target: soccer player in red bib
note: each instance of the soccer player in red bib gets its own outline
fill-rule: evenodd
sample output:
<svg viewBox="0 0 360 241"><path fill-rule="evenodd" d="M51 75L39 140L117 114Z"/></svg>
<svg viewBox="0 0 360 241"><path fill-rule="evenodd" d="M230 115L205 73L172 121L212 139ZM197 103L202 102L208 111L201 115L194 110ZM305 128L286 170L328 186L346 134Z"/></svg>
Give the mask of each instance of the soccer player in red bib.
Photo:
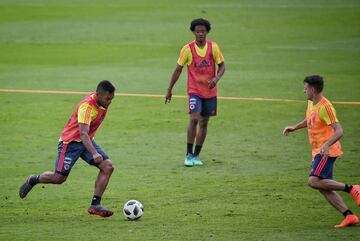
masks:
<svg viewBox="0 0 360 241"><path fill-rule="evenodd" d="M327 200L330 204L343 214L345 218L340 224L334 227L341 228L358 224L359 220L357 216L350 211L344 202L342 198L336 191L343 191L349 193L353 198L358 206L360 206L360 185L351 185L338 182L333 179L333 166L336 159L342 155L341 145L339 141L343 134L342 128L337 118L335 109L329 100L326 99L322 94L324 82L321 76L314 75L306 77L304 81L304 92L308 99L308 105L306 113L306 118L302 121L292 126L285 127L283 133L286 137L290 132L307 127L309 140L312 147L312 163L308 181L309 186L319 191Z"/></svg>
<svg viewBox="0 0 360 241"><path fill-rule="evenodd" d="M191 21L190 29L195 36L195 40L185 45L182 49L175 69L170 80L165 99L165 103L170 103L172 95L172 90L181 73L184 66L187 65L188 72L187 83L188 104L189 122L187 132L187 151L184 162L185 166L190 167L197 165L203 165L203 162L199 159L199 155L206 137L208 123L210 116L216 116L217 110L217 84L224 73L225 69L224 58L218 45L214 42L206 38L211 28L210 21L201 18Z"/></svg>
<svg viewBox="0 0 360 241"><path fill-rule="evenodd" d="M20 198L24 198L36 184L40 183L61 184L65 182L73 166L80 157L90 165L97 167L99 171L95 184L95 188L94 195L87 213L107 217L112 216L113 212L100 205L101 198L106 188L113 170L112 162L107 155L95 141L94 138L96 131L104 119L115 92L115 88L110 81L104 80L97 85L96 93L90 94L78 103L72 115L62 131L58 147L58 153L54 172L45 172L39 175L31 175L20 188L19 193Z"/></svg>

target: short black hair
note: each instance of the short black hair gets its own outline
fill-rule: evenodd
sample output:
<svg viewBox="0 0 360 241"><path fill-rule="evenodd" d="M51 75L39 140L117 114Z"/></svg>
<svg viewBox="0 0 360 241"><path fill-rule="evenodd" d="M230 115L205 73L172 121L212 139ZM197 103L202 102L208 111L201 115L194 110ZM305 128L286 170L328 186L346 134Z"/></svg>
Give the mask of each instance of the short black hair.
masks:
<svg viewBox="0 0 360 241"><path fill-rule="evenodd" d="M306 83L312 87L316 88L315 89L318 93L322 92L324 86L324 82L323 77L322 77L318 75L310 75L312 76L308 76L304 79L304 83Z"/></svg>
<svg viewBox="0 0 360 241"><path fill-rule="evenodd" d="M211 25L209 21L205 19L201 18L197 18L199 19L195 19L191 22L190 26L190 30L193 32L194 31L196 26L199 25L205 26L207 30L208 33L211 29Z"/></svg>
<svg viewBox="0 0 360 241"><path fill-rule="evenodd" d="M115 92L115 88L110 81L106 80L102 80L97 86L96 91L96 93L107 92L109 92L111 94Z"/></svg>

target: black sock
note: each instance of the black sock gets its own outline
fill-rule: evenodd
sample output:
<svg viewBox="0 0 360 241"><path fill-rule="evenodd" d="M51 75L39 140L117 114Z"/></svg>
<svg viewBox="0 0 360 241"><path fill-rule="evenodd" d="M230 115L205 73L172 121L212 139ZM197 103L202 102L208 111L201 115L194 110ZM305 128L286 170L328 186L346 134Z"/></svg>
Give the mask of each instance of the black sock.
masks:
<svg viewBox="0 0 360 241"><path fill-rule="evenodd" d="M193 144L187 143L187 154L193 154Z"/></svg>
<svg viewBox="0 0 360 241"><path fill-rule="evenodd" d="M345 217L348 215L353 214L350 210L346 210L343 214L344 218Z"/></svg>
<svg viewBox="0 0 360 241"><path fill-rule="evenodd" d="M100 205L101 199L101 197L99 196L94 195L92 199L91 205Z"/></svg>
<svg viewBox="0 0 360 241"><path fill-rule="evenodd" d="M352 189L352 185L345 184L345 186L344 191L348 193L350 193L351 189Z"/></svg>
<svg viewBox="0 0 360 241"><path fill-rule="evenodd" d="M29 182L30 185L33 186L34 186L39 183L39 181L40 175L36 175L38 176L34 176L30 177Z"/></svg>
<svg viewBox="0 0 360 241"><path fill-rule="evenodd" d="M202 145L196 145L195 147L194 156L198 156L199 155L201 151Z"/></svg>

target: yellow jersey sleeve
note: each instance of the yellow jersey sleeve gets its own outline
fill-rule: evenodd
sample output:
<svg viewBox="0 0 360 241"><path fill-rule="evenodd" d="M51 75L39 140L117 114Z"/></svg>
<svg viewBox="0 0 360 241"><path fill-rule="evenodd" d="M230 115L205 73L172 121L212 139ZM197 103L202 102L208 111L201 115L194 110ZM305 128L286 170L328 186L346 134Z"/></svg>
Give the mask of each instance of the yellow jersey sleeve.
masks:
<svg viewBox="0 0 360 241"><path fill-rule="evenodd" d="M190 48L188 44L181 49L179 57L177 63L178 64L181 66L183 66L191 64L192 60L192 56ZM219 45L214 42L213 42L212 46L212 50L214 58L215 63L218 64L224 62L224 58L219 46ZM197 46L195 46L196 51L200 57L201 55L203 58L206 54L207 48L201 49Z"/></svg>
<svg viewBox="0 0 360 241"><path fill-rule="evenodd" d="M335 108L331 105L325 105L321 107L319 111L319 118L323 121L328 125L334 124L334 123L338 122L338 120L336 116L336 112Z"/></svg>
<svg viewBox="0 0 360 241"><path fill-rule="evenodd" d="M90 125L91 121L94 120L97 114L96 108L93 108L95 107L88 105L90 104L86 102L82 104L81 104L78 110L78 123L82 123L85 124Z"/></svg>
<svg viewBox="0 0 360 241"><path fill-rule="evenodd" d="M224 62L224 58L221 51L219 46L214 41L212 45L212 50L214 58L214 60L216 64L220 64L220 63Z"/></svg>
<svg viewBox="0 0 360 241"><path fill-rule="evenodd" d="M185 66L187 63L187 65L191 63L192 59L190 47L187 45L186 45L181 49L180 54L180 55L177 62L180 66Z"/></svg>

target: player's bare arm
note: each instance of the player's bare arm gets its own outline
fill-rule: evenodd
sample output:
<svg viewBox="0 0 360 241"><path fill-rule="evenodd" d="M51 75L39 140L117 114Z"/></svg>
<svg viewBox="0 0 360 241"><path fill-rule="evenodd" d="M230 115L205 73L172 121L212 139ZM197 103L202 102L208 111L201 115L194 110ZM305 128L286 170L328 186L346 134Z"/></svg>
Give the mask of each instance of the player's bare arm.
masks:
<svg viewBox="0 0 360 241"><path fill-rule="evenodd" d="M331 124L332 129L333 127L334 132L333 136L327 141L324 144L321 149L321 153L320 154L324 156L327 156L329 152L329 147L339 140L343 135L343 130L340 123L338 122Z"/></svg>
<svg viewBox="0 0 360 241"><path fill-rule="evenodd" d="M89 135L89 125L81 123L79 123L80 137L81 140L83 144L86 148L92 155L95 163L98 164L102 161L103 161L103 157L97 152L90 139L88 133Z"/></svg>
<svg viewBox="0 0 360 241"><path fill-rule="evenodd" d="M165 104L168 103L170 103L172 95L172 89L176 82L179 78L181 74L183 68L184 67L178 64L175 69L173 73L170 81L169 84L165 98Z"/></svg>
<svg viewBox="0 0 360 241"><path fill-rule="evenodd" d="M219 64L218 63L218 68L217 73L211 80L209 83L209 88L211 89L215 87L223 75L225 71L225 63L223 62Z"/></svg>
<svg viewBox="0 0 360 241"><path fill-rule="evenodd" d="M289 133L299 129L305 128L307 127L307 123L306 118L304 120L292 126L288 126L284 128L283 133L283 135L287 136Z"/></svg>

